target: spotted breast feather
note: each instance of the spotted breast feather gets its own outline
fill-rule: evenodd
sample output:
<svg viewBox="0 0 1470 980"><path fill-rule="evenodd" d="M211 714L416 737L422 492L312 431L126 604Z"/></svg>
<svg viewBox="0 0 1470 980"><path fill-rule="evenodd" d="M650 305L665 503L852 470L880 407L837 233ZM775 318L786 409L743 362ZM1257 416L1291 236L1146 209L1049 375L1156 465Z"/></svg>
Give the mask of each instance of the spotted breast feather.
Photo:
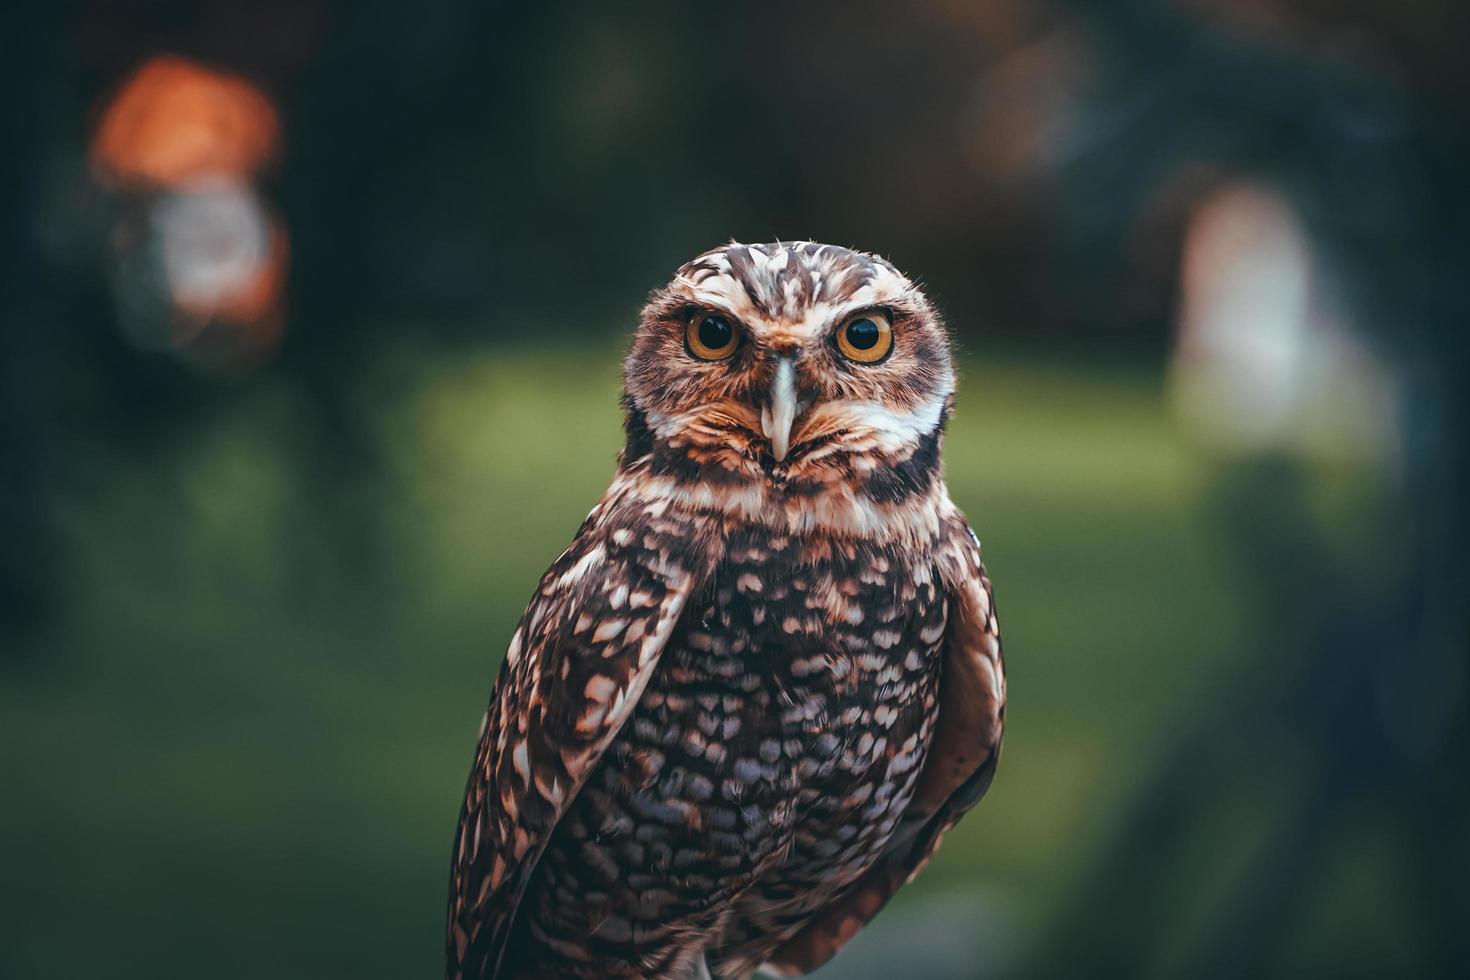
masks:
<svg viewBox="0 0 1470 980"><path fill-rule="evenodd" d="M767 969L783 974L805 974L826 962L876 914L902 885L913 879L933 855L945 833L984 796L995 773L1002 745L1006 698L1005 671L991 585L980 556L979 542L961 514L949 504L943 517L936 555L940 575L946 587L949 612L941 666L940 701L936 729L919 779L899 825L880 856L864 874L781 943L766 960Z"/></svg>
<svg viewBox="0 0 1470 980"><path fill-rule="evenodd" d="M808 972L834 955L930 857L943 834L987 787L1000 745L1005 693L996 622L976 543L956 511L947 515L934 539L918 547L786 533L641 502L631 493L600 504L569 550L547 574L512 644L486 723L461 820L449 940L452 977L685 977L707 961L725 977L747 977L758 965L783 973Z"/></svg>

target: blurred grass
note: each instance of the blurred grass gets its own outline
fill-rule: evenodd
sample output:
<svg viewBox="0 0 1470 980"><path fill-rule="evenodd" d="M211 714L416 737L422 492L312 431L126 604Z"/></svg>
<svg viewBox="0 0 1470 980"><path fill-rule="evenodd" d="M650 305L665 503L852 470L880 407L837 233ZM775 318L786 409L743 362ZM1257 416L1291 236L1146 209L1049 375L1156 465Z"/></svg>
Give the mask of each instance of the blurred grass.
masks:
<svg viewBox="0 0 1470 980"><path fill-rule="evenodd" d="M427 977L437 973L448 846L476 729L502 649L530 591L606 485L620 440L616 351L550 345L452 356L397 350L359 374L350 439L322 422L311 394L264 380L230 393L206 420L181 420L171 435L139 448L92 443L55 506L68 588L58 620L8 656L0 707L8 791L0 822L9 882L1 892L0 976L64 977L84 974L235 977ZM989 800L954 832L939 858L898 904L972 885L999 897L1014 935L1032 935L1103 843L1120 804L1160 748L1157 741L1222 672L1237 629L1231 594L1195 505L1200 466L1168 424L1155 376L1141 371L978 356L964 365L960 402L946 450L951 492L981 533L1003 620L1011 690L1005 760Z"/></svg>

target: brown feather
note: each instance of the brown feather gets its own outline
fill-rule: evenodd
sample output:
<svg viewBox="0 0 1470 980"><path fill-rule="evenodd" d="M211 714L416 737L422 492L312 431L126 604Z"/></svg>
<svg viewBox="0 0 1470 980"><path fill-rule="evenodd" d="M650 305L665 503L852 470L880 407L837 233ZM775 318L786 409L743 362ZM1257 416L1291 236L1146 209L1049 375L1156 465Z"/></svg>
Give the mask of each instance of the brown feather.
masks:
<svg viewBox="0 0 1470 980"><path fill-rule="evenodd" d="M713 520L657 514L615 489L590 515L572 545L545 575L518 629L493 694L461 811L452 877L447 946L449 978L496 978L520 898L551 831L636 704L683 605L717 559Z"/></svg>
<svg viewBox="0 0 1470 980"><path fill-rule="evenodd" d="M902 885L913 878L931 858L943 835L987 791L999 757L1003 733L1005 702L1004 668L991 587L980 559L978 543L957 511L947 523L948 534L943 551L951 606L944 658L938 726L916 790L905 813L904 824L887 851L849 891L818 914L771 955L768 965L785 974L808 973L825 963L873 917Z"/></svg>

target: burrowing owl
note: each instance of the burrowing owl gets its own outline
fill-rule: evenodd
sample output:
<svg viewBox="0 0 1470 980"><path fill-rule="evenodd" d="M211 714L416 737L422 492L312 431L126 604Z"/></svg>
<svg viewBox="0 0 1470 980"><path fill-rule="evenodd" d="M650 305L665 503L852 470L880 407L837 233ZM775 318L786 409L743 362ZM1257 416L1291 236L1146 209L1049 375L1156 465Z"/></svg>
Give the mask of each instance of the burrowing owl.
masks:
<svg viewBox="0 0 1470 980"><path fill-rule="evenodd" d="M1006 695L998 627L977 540L948 496L940 471L942 433L953 406L954 375L946 332L929 301L913 283L878 256L812 242L717 247L688 263L646 304L625 368L625 442L611 486L541 582L512 638L484 721L460 819L452 872L447 945L449 978L747 978L759 967L784 975L808 971L826 961L929 859L942 836L987 789L1000 752Z"/></svg>

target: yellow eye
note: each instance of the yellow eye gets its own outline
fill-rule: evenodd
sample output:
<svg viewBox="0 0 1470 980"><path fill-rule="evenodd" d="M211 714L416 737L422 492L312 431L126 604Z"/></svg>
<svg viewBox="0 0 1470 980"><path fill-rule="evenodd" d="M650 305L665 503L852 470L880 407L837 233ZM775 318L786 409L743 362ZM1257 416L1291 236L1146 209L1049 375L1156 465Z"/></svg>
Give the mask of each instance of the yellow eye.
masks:
<svg viewBox="0 0 1470 980"><path fill-rule="evenodd" d="M869 364L883 360L892 349L893 340L892 327L888 317L878 311L869 311L849 318L839 328L836 334L837 346L844 357L855 362Z"/></svg>
<svg viewBox="0 0 1470 980"><path fill-rule="evenodd" d="M728 319L717 314L698 312L690 319L686 331L686 345L691 354L702 360L715 361L729 357L739 345L740 333Z"/></svg>

